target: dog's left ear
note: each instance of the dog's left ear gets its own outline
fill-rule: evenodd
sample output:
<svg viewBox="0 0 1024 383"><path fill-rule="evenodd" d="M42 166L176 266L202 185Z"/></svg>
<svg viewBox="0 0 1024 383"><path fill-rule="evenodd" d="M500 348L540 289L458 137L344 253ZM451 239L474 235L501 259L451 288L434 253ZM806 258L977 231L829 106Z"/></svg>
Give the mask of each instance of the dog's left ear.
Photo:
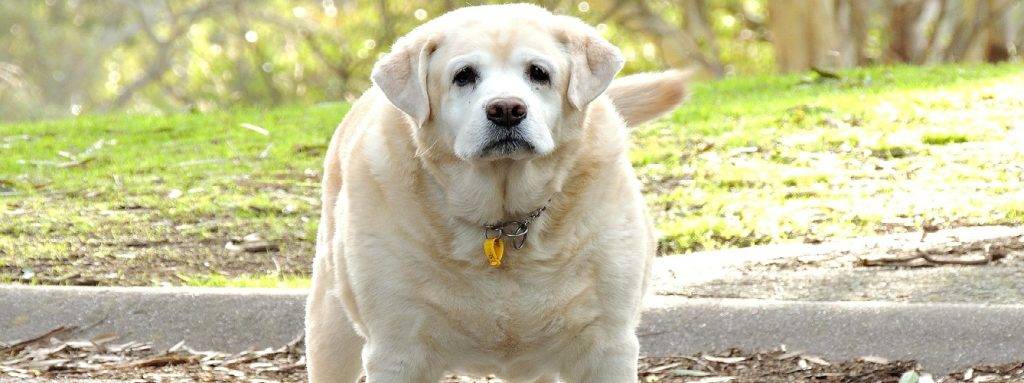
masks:
<svg viewBox="0 0 1024 383"><path fill-rule="evenodd" d="M570 57L570 72L567 93L568 99L577 110L584 110L589 103L595 99L605 91L614 77L623 68L624 60L619 49L599 35L595 29L574 18L565 23L566 28L563 32L563 41L567 46Z"/></svg>
<svg viewBox="0 0 1024 383"><path fill-rule="evenodd" d="M372 80L383 92L392 104L410 116L418 126L422 125L427 119L430 113L429 97L427 91L427 67L430 55L436 50L437 44L435 39L415 35L411 35L399 40L388 54L382 57L374 66L371 76Z"/></svg>

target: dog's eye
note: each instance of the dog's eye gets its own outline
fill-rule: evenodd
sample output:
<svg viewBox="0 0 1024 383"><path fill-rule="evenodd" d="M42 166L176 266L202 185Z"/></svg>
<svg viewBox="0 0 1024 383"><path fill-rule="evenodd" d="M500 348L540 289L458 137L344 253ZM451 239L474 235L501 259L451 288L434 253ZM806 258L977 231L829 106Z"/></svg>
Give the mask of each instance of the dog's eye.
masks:
<svg viewBox="0 0 1024 383"><path fill-rule="evenodd" d="M548 72L543 68L537 65L531 65L529 68L527 73L530 79L535 82L545 84L550 82L550 76Z"/></svg>
<svg viewBox="0 0 1024 383"><path fill-rule="evenodd" d="M479 76L474 68L470 67L466 67L459 70L455 75L453 79L453 83L458 86L465 86L476 82Z"/></svg>

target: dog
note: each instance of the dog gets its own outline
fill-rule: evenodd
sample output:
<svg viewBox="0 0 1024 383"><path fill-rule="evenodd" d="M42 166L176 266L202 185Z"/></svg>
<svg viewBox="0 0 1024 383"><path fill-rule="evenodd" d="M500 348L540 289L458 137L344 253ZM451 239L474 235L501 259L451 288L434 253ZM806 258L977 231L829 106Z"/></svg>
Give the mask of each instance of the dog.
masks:
<svg viewBox="0 0 1024 383"><path fill-rule="evenodd" d="M635 333L656 242L639 184L627 155L629 125L637 125L672 110L683 99L687 73L676 71L630 76L612 81L625 63L620 51L582 21L527 4L473 6L454 10L420 26L402 38L376 64L371 75L374 85L355 102L334 133L325 158L321 217L306 317L307 364L310 382L356 382L363 374L369 383L438 382L446 373L493 374L509 382L636 382L639 341Z"/></svg>

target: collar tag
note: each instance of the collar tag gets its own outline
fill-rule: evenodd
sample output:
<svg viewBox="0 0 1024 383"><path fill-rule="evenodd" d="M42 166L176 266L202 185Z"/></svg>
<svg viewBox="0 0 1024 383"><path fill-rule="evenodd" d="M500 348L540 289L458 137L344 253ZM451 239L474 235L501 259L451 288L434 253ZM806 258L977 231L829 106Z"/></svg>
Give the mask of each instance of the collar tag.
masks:
<svg viewBox="0 0 1024 383"><path fill-rule="evenodd" d="M487 257L489 265L496 268L501 267L505 249L504 237L508 237L512 242L512 247L518 250L525 246L527 235L529 231L529 225L543 213L547 208L547 204L538 209L531 212L521 220L515 220L502 222L492 225L484 225L484 235L485 239L483 245L484 255Z"/></svg>
<svg viewBox="0 0 1024 383"><path fill-rule="evenodd" d="M501 266L504 253L504 239L499 235L498 237L485 239L483 246L485 255L487 256L490 266L497 268Z"/></svg>

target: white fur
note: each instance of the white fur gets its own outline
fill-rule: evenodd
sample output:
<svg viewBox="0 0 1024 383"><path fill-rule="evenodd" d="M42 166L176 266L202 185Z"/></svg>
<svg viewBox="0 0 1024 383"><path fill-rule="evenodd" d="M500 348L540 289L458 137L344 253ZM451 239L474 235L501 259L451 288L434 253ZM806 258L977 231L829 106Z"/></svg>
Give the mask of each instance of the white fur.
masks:
<svg viewBox="0 0 1024 383"><path fill-rule="evenodd" d="M446 66L449 76L466 65L473 65L480 73L481 81L470 89L451 88L447 98L448 107L438 111L438 125L454 128L454 151L462 160L471 160L482 156L481 149L489 143L490 124L482 112L488 103L497 98L518 98L524 101L528 110L527 118L520 124L521 133L535 147L537 155L545 155L555 149L550 126L556 124L561 113L561 103L554 87L531 84L524 75L527 64L536 63L552 68L551 59L527 49L519 48L512 52L510 61L502 62L488 52L480 52L455 58Z"/></svg>
<svg viewBox="0 0 1024 383"><path fill-rule="evenodd" d="M636 379L638 344L635 330L654 243L639 186L626 154L626 127L608 98L600 96L622 64L618 51L581 22L527 5L467 7L440 17L404 37L374 70L375 86L356 103L334 135L325 164L323 207L312 291L306 311L310 382L355 382L363 372L369 383L437 382L445 373L495 374L511 382L630 382ZM480 155L489 135L483 106L494 97L520 97L530 108L522 132L537 150L497 158ZM508 249L503 267L490 268L482 251L483 225L520 216L548 203L550 208L533 223L524 249ZM480 82L470 91L450 86L452 72L468 61L480 68ZM535 61L551 67L551 86L538 86L524 78L524 66Z"/></svg>

